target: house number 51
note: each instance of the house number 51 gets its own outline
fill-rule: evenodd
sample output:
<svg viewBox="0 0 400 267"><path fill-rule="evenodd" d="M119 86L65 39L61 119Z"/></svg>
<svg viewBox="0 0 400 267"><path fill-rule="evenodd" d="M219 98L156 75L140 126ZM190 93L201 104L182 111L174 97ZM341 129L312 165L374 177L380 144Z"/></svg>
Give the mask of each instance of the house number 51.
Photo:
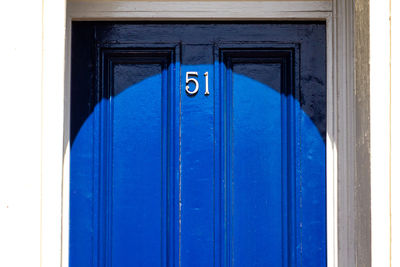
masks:
<svg viewBox="0 0 400 267"><path fill-rule="evenodd" d="M196 95L199 89L199 83L197 79L196 79L198 76L198 72L186 72L186 87L185 89L187 94L192 95ZM209 89L208 72L206 72L204 73L205 81L205 95L209 95ZM195 87L194 90L191 91L189 86L190 82L194 83Z"/></svg>

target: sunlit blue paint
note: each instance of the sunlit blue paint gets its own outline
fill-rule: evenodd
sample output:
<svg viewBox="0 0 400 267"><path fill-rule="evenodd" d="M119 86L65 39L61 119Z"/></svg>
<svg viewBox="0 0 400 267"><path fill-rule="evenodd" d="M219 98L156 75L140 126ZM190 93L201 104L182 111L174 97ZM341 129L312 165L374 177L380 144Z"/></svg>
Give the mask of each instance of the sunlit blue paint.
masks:
<svg viewBox="0 0 400 267"><path fill-rule="evenodd" d="M306 114L301 110L300 105L292 96L285 96L266 85L237 74L235 80L236 100L241 102L233 112L233 122L238 121L232 142L232 179L231 192L236 197L232 202L234 215L227 222L231 223L230 241L232 245L232 258L240 266L250 259L254 259L254 266L264 266L269 262L283 264L285 251L290 245L282 237L285 225L284 221L292 211L297 216L288 223L296 224L296 254L302 254L302 262L312 266L316 256L323 263L325 255L325 222L325 145L318 131ZM122 260L126 262L141 262L142 266L158 266L161 260L155 251L161 251L162 235L166 231L161 224L162 186L166 184L150 177L161 177L161 153L156 158L143 155L156 151L161 144L150 142L146 136L159 134L161 143L161 121L149 116L157 111L146 113L149 107L160 107L160 97L139 100L137 92L146 90L154 84L160 84L160 75L147 79L128 88L111 100L104 100L96 106L92 115L87 119L74 142L71 151L71 232L80 231L71 236L70 259L82 263L81 259L73 255L94 249L92 243L95 219L90 216L99 195L92 192L96 183L92 179L94 162L92 156L93 149L94 119L100 116L102 109L113 103L117 127L113 128L113 150L124 149L113 160L113 218L111 244L115 261ZM214 212L223 212L213 209L213 136L213 99L200 94L196 96L206 110L192 108L189 114L182 114L182 132L188 135L181 147L186 150L182 159L182 190L186 189L192 183L204 183L209 192L199 191L199 184L183 193L182 208L182 245L192 249L192 253L200 253L200 248L193 249L195 240L206 245L203 252L213 255L214 229ZM282 175L282 168L286 163L282 163L282 138L286 135L280 128L282 98L293 102L298 127L295 147L297 156L291 164L295 170L296 177L290 177L296 184L296 208L299 212L287 210L281 197L289 193L282 186L289 186ZM203 128L205 145L197 141L199 128ZM141 104L132 106L132 99L138 100ZM207 66L190 68L204 71ZM132 172L139 167L138 174L132 176ZM216 177L216 183L221 183L221 177ZM309 203L307 207L300 207L301 203ZM186 120L191 120L190 126L186 126ZM224 195L216 195L224 201ZM186 210L189 205L198 205ZM198 101L195 97L189 101ZM257 125L253 123L266 121ZM124 205L124 201L131 203Z"/></svg>

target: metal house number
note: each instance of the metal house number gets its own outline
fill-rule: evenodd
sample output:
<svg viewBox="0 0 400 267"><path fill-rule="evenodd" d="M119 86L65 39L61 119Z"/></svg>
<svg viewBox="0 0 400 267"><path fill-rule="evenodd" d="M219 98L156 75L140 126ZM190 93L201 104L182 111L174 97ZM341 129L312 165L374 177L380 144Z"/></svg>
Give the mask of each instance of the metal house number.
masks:
<svg viewBox="0 0 400 267"><path fill-rule="evenodd" d="M196 95L199 89L199 83L197 79L194 77L198 77L198 72L197 72L189 71L191 72L186 72L186 87L185 89L187 94L192 95ZM208 72L206 72L204 73L205 79L205 95L209 95L210 94L209 91ZM191 91L189 85L190 82L193 82L195 86L194 90ZM193 77L188 77L191 76Z"/></svg>

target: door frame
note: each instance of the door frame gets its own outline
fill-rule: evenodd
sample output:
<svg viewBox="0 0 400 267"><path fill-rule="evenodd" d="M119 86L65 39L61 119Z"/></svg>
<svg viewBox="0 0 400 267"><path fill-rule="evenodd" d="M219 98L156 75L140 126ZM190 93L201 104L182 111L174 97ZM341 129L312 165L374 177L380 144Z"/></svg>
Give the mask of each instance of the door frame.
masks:
<svg viewBox="0 0 400 267"><path fill-rule="evenodd" d="M62 197L60 207L52 207L53 211L58 211L56 215L46 212L46 201L42 215L42 224L59 220L59 228L55 227L50 231L42 231L42 255L59 252L58 265L54 256L53 266L68 267L69 227L69 175L70 81L71 22L77 20L95 21L104 20L127 20L131 21L152 20L238 20L289 21L314 20L326 22L327 54L327 130L326 143L327 163L327 257L328 267L343 266L355 266L356 259L354 227L361 218L354 212L356 205L353 200L355 193L354 185L356 168L355 151L355 129L356 109L354 93L353 46L353 10L352 1L341 0L325 1L190 1L159 1L155 2L135 1L67 1L65 33L65 66L63 96L63 149L62 176L60 180L61 189L51 195L56 200L58 191ZM42 194L54 188L56 184L52 183L43 187ZM46 183L46 175L41 179ZM51 162L50 157L44 164ZM47 141L43 140L45 147Z"/></svg>

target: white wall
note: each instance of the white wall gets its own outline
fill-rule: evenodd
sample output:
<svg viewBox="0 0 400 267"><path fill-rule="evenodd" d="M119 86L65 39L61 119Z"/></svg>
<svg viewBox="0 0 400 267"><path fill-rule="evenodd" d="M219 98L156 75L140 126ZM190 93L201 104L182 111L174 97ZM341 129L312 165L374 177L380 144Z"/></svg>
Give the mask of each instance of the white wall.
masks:
<svg viewBox="0 0 400 267"><path fill-rule="evenodd" d="M371 117L371 163L372 175L371 179L372 221L372 266L400 266L400 137L400 45L400 0L371 0L370 22L371 26Z"/></svg>
<svg viewBox="0 0 400 267"><path fill-rule="evenodd" d="M392 75L391 94L392 94L391 117L392 121L391 136L392 149L391 153L391 177L392 199L391 203L392 205L391 209L392 217L392 267L400 266L400 49L400 0L392 0L392 67L391 71Z"/></svg>
<svg viewBox="0 0 400 267"><path fill-rule="evenodd" d="M66 0L43 0L44 4L43 11L43 68L42 72L43 76L42 81L42 192L41 190L42 204L41 267L51 267L60 266L61 262L62 214L63 159L64 139L64 81L66 14ZM64 213L68 214L68 210Z"/></svg>
<svg viewBox="0 0 400 267"><path fill-rule="evenodd" d="M371 219L372 267L390 266L390 70L389 66L390 54L389 0L370 0L370 7L370 97L371 113L370 117L371 123Z"/></svg>
<svg viewBox="0 0 400 267"><path fill-rule="evenodd" d="M40 205L41 169L41 96L42 42L42 0L21 0L2 3L0 21L1 28L0 57L0 150L0 266L8 267L17 266L40 266L40 227L41 209Z"/></svg>
<svg viewBox="0 0 400 267"><path fill-rule="evenodd" d="M61 246L60 241L61 217L60 211L61 203L61 188L63 145L63 117L56 114L63 114L64 80L65 0L19 0L3 2L0 20L2 38L0 44L0 88L1 92L0 117L0 266L8 267L17 266L59 266ZM58 110L62 112L48 112Z"/></svg>

